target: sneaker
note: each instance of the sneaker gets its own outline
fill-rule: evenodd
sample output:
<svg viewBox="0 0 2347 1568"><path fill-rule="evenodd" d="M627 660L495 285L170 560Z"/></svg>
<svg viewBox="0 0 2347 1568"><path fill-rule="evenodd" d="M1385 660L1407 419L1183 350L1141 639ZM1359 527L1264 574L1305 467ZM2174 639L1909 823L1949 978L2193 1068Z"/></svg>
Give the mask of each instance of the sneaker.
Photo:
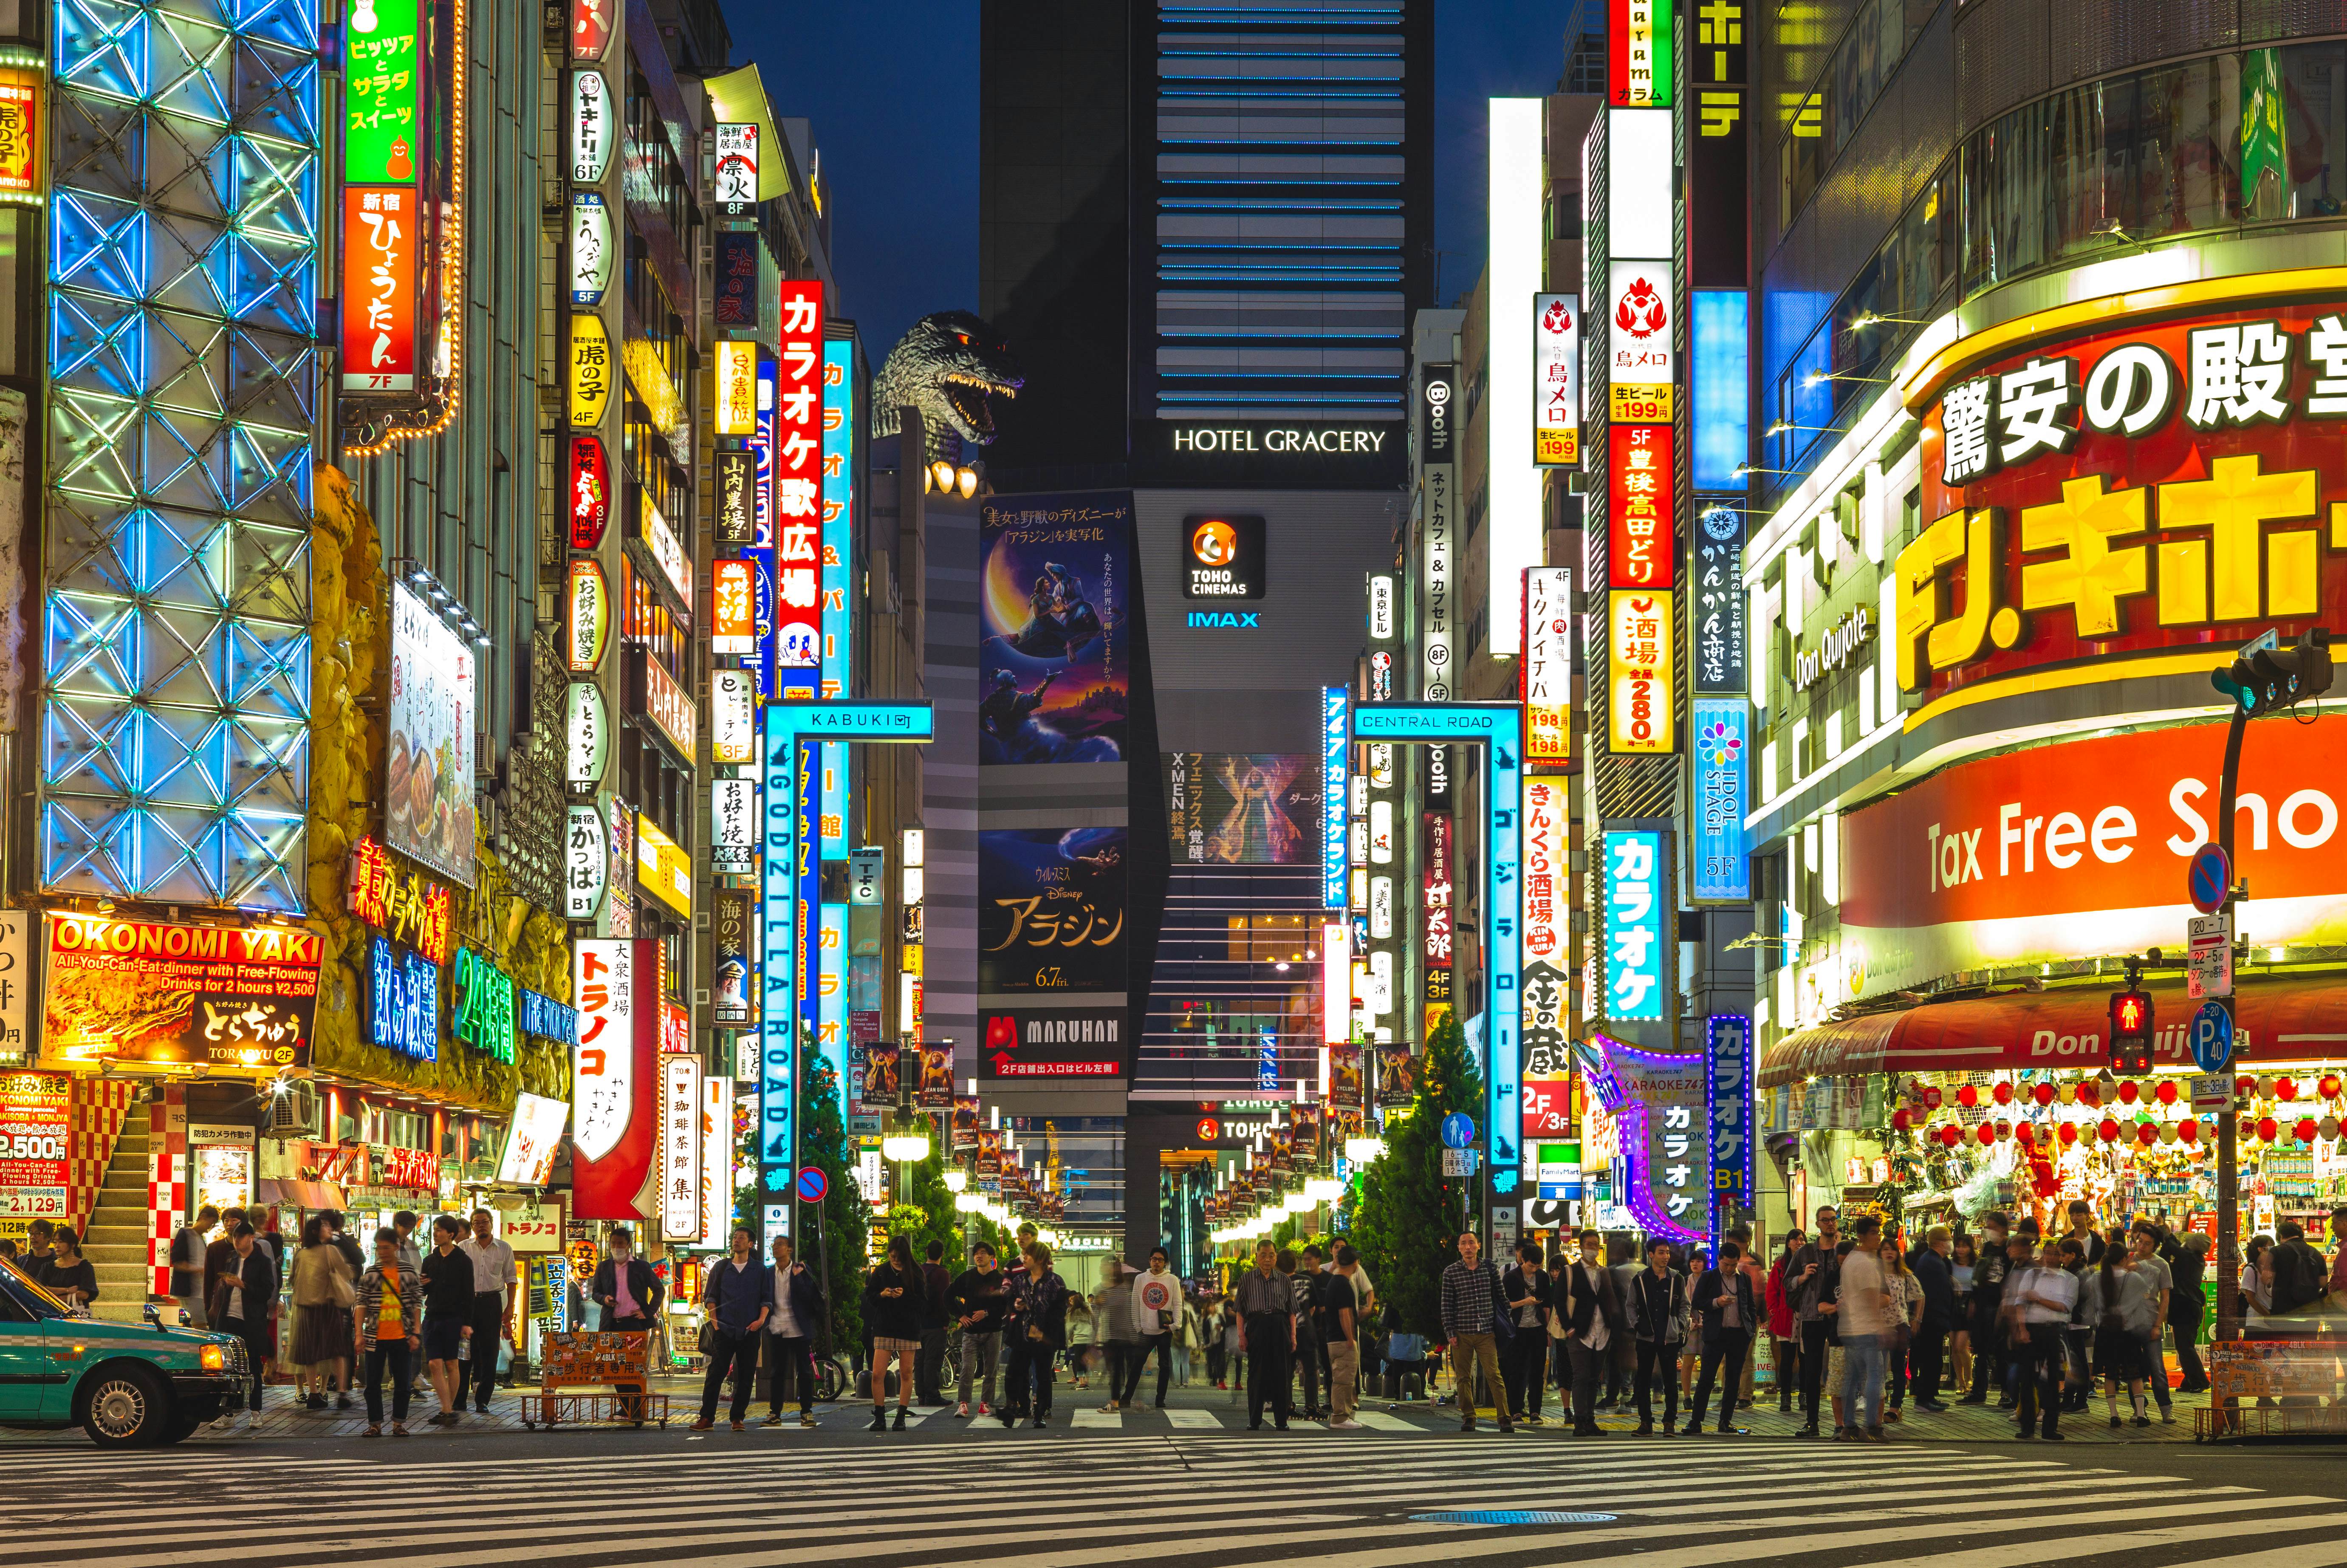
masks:
<svg viewBox="0 0 2347 1568"><path fill-rule="evenodd" d="M1348 1417L1329 1422L1329 1430L1361 1430L1361 1423Z"/></svg>
<svg viewBox="0 0 2347 1568"><path fill-rule="evenodd" d="M1887 1440L1882 1429L1880 1425L1860 1429L1860 1435L1863 1440L1881 1442Z"/></svg>
<svg viewBox="0 0 2347 1568"><path fill-rule="evenodd" d="M958 1404L952 1413L953 1419L966 1419L969 1413L969 1405L966 1401Z"/></svg>
<svg viewBox="0 0 2347 1568"><path fill-rule="evenodd" d="M981 1401L978 1409L978 1415L981 1418L989 1417L994 1413L986 1402Z"/></svg>
<svg viewBox="0 0 2347 1568"><path fill-rule="evenodd" d="M2147 1416L2139 1415L2133 1418L2133 1425L2137 1428L2147 1428L2153 1424Z"/></svg>
<svg viewBox="0 0 2347 1568"><path fill-rule="evenodd" d="M1954 1403L1964 1405L1981 1405L1986 1402L1985 1394L1974 1392L1960 1397Z"/></svg>
<svg viewBox="0 0 2347 1568"><path fill-rule="evenodd" d="M1936 1415L1945 1413L1947 1407L1938 1401L1919 1399L1917 1405L1919 1410Z"/></svg>
<svg viewBox="0 0 2347 1568"><path fill-rule="evenodd" d="M312 1410L324 1410L330 1407L324 1395L313 1393L303 1402L305 1408Z"/></svg>
<svg viewBox="0 0 2347 1568"><path fill-rule="evenodd" d="M1798 1438L1818 1438L1821 1435L1819 1426L1813 1421L1800 1427L1794 1435Z"/></svg>
<svg viewBox="0 0 2347 1568"><path fill-rule="evenodd" d="M2176 1419L2172 1409L2163 1409L2160 1419L2162 1424L2175 1424Z"/></svg>
<svg viewBox="0 0 2347 1568"><path fill-rule="evenodd" d="M1522 1424L1538 1427L1544 1425L1544 1418L1540 1414L1536 1412L1518 1418Z"/></svg>
<svg viewBox="0 0 2347 1568"><path fill-rule="evenodd" d="M736 1419L730 1422L731 1430L737 1432L742 1431L746 1428L743 1420Z"/></svg>
<svg viewBox="0 0 2347 1568"><path fill-rule="evenodd" d="M784 1419L779 1410L771 1413L759 1423L764 1427L777 1427L784 1424Z"/></svg>
<svg viewBox="0 0 2347 1568"><path fill-rule="evenodd" d="M1101 1413L1114 1414L1119 1413L1119 1406L1115 1401L1112 1400L1102 1408Z"/></svg>
<svg viewBox="0 0 2347 1568"><path fill-rule="evenodd" d="M335 1408L339 1410L348 1410L354 1408L354 1402L347 1393L339 1394L335 1400Z"/></svg>
<svg viewBox="0 0 2347 1568"><path fill-rule="evenodd" d="M1653 1423L1649 1420L1641 1423L1635 1430L1633 1435L1652 1435L1655 1430Z"/></svg>

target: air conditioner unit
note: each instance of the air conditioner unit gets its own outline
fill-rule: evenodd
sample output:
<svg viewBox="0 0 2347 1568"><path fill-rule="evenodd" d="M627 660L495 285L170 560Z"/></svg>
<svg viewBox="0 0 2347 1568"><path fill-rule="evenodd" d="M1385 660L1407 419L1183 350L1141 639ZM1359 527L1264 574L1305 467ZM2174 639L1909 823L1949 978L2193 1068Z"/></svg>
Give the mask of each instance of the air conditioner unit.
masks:
<svg viewBox="0 0 2347 1568"><path fill-rule="evenodd" d="M318 1139L319 1101L313 1086L306 1082L296 1081L286 1085L286 1093L270 1093L266 1101L264 1134L282 1141L295 1138Z"/></svg>

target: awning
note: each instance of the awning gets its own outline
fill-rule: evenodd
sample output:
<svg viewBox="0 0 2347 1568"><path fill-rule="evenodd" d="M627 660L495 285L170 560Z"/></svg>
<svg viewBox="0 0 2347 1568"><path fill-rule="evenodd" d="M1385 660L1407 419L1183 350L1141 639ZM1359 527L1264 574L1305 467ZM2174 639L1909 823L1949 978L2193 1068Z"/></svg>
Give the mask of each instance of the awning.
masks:
<svg viewBox="0 0 2347 1568"><path fill-rule="evenodd" d="M263 1179L256 1181L256 1198L262 1204L292 1204L308 1210L343 1210L349 1206L343 1187L332 1182L292 1179Z"/></svg>
<svg viewBox="0 0 2347 1568"><path fill-rule="evenodd" d="M1757 1082L1764 1090L1803 1080L1881 1071L1993 1071L2045 1068L2098 1071L2108 1065L2107 1019L2110 994L2121 985L2116 976L2102 985L1922 1004L1828 1023L1786 1036L1766 1051ZM2236 1060L2255 1062L2347 1060L2347 973L2243 980L2236 997ZM2179 978L2147 983L2156 1021L2155 1061L2163 1066L2191 1065L2188 1027L2198 1008Z"/></svg>

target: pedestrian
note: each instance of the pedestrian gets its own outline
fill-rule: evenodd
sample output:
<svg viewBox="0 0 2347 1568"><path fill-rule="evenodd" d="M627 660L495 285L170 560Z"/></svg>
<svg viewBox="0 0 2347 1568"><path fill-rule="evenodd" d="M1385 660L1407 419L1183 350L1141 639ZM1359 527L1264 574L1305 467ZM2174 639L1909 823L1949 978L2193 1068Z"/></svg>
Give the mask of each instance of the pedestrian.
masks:
<svg viewBox="0 0 2347 1568"><path fill-rule="evenodd" d="M1198 1301L1185 1293L1181 1306L1180 1327L1174 1337L1175 1381L1185 1389L1192 1385L1194 1374L1199 1368L1205 1341L1204 1319Z"/></svg>
<svg viewBox="0 0 2347 1568"><path fill-rule="evenodd" d="M2088 1408L2091 1388L2091 1330L2084 1315L2086 1270L2085 1245L2074 1234L2065 1234L2053 1245L2060 1267L2077 1283L2070 1318L2062 1330L2064 1358L2068 1367L2062 1408L2066 1412L2082 1412Z"/></svg>
<svg viewBox="0 0 2347 1568"><path fill-rule="evenodd" d="M1358 1343L1362 1317L1359 1295L1355 1282L1362 1276L1357 1249L1342 1243L1335 1248L1334 1270L1323 1276L1318 1293L1322 1316L1322 1341L1328 1348L1329 1428L1333 1430L1358 1430L1361 1424L1356 1418L1359 1373Z"/></svg>
<svg viewBox="0 0 2347 1568"><path fill-rule="evenodd" d="M2080 1198L2068 1204L2065 1212L2069 1226L2065 1237L2078 1242L2086 1267L2098 1264L2106 1245L2095 1229L2095 1216L2092 1204Z"/></svg>
<svg viewBox="0 0 2347 1568"><path fill-rule="evenodd" d="M1594 1415L1598 1383L1616 1342L1629 1335L1628 1314L1613 1273L1599 1263L1601 1237L1597 1230L1585 1228L1576 1236L1580 1258L1566 1271L1563 1293L1554 1302L1554 1310L1564 1317L1572 1373L1573 1430L1575 1436L1594 1437L1602 1435ZM1666 1362L1662 1375L1670 1376Z"/></svg>
<svg viewBox="0 0 2347 1568"><path fill-rule="evenodd" d="M784 1372L796 1383L800 1404L799 1425L807 1429L816 1425L813 1411L815 1389L815 1348L828 1319L822 1285L813 1271L795 1259L794 1243L788 1235L777 1235L771 1247L772 1265L766 1271L769 1304L764 1327L769 1367L769 1412L765 1425L779 1426L787 1387Z"/></svg>
<svg viewBox="0 0 2347 1568"><path fill-rule="evenodd" d="M1030 1417L1033 1429L1045 1428L1051 1406L1054 1359L1066 1340L1068 1310L1074 1296L1053 1269L1051 1247L1038 1240L1022 1247L1023 1270L1013 1282L1005 1332L1010 1336L1009 1380L1001 1419L1007 1430L1023 1416Z"/></svg>
<svg viewBox="0 0 2347 1568"><path fill-rule="evenodd" d="M1786 1232L1776 1260L1768 1266L1768 1286L1762 1293L1768 1302L1768 1330L1777 1386L1777 1414L1788 1417L1793 1411L1793 1389L1800 1379L1800 1328L1793 1318L1793 1298L1787 1295L1784 1271L1805 1241L1798 1225Z"/></svg>
<svg viewBox="0 0 2347 1568"><path fill-rule="evenodd" d="M350 1315L356 1305L355 1282L340 1250L329 1240L323 1217L314 1214L305 1221L292 1271L294 1321L289 1358L294 1368L296 1398L313 1410L327 1409L326 1389L338 1386L340 1408L351 1407L347 1388Z"/></svg>
<svg viewBox="0 0 2347 1568"><path fill-rule="evenodd" d="M1635 1379L1635 1346L1633 1337L1626 1332L1613 1337L1604 1368L1601 1396L1593 1408L1601 1410L1613 1410L1630 1400ZM1626 1305L1632 1285L1647 1266L1634 1238L1619 1234L1605 1241L1606 1266L1614 1277L1617 1298ZM1561 1237L1561 1250L1569 1255L1565 1261L1568 1267L1578 1266L1579 1245L1574 1237ZM1569 1388L1572 1377L1568 1337L1563 1368L1555 1384L1561 1390Z"/></svg>
<svg viewBox="0 0 2347 1568"><path fill-rule="evenodd" d="M1542 1425L1541 1408L1549 1343L1548 1327L1553 1298L1553 1285L1545 1270L1540 1244L1527 1239L1517 1244L1515 1262L1502 1277L1502 1293L1512 1330L1502 1368L1506 1396L1514 1419L1532 1426Z"/></svg>
<svg viewBox="0 0 2347 1568"><path fill-rule="evenodd" d="M1225 1299L1222 1315L1222 1339L1229 1390L1233 1395L1232 1404L1237 1404L1246 1386L1244 1323L1238 1315L1235 1297ZM1218 1389L1225 1385L1217 1382Z"/></svg>
<svg viewBox="0 0 2347 1568"><path fill-rule="evenodd" d="M518 1294L518 1276L516 1255L509 1245L493 1235L494 1216L489 1209L477 1207L471 1213L471 1232L458 1245L472 1264L475 1295L467 1320L472 1329L469 1356L459 1362L456 1392L458 1404L466 1402L468 1381L477 1412L487 1415L504 1344L514 1337L514 1311Z"/></svg>
<svg viewBox="0 0 2347 1568"><path fill-rule="evenodd" d="M1837 1430L1837 1438L1881 1441L1881 1408L1883 1382L1882 1338L1891 1324L1891 1297L1879 1255L1880 1221L1870 1214L1861 1214L1851 1225L1851 1250L1841 1260L1835 1315L1844 1368L1840 1392L1847 1424Z"/></svg>
<svg viewBox="0 0 2347 1568"><path fill-rule="evenodd" d="M2146 1411L2143 1384L2146 1369L2144 1339L2131 1325L2153 1320L2149 1302L2150 1282L2137 1271L2130 1249L2107 1245L2097 1266L2084 1283L2082 1312L2093 1330L2095 1359L2106 1380L2106 1405L2112 1429L2123 1425L2116 1406L2118 1389L2125 1385L2135 1423L2142 1428L2151 1425Z"/></svg>
<svg viewBox="0 0 2347 1568"><path fill-rule="evenodd" d="M1956 1402L1963 1404L1983 1404L1993 1386L1999 1391L1999 1409L2011 1409L2014 1401L2006 1390L2001 1309L2004 1284L2011 1267L2008 1248L2009 1220L2002 1212L1984 1215L1977 1263L1972 1279L1970 1338L1973 1367L1970 1390Z"/></svg>
<svg viewBox="0 0 2347 1568"><path fill-rule="evenodd" d="M35 1219L29 1222L26 1247L19 1263L26 1273L38 1283L41 1270L50 1262L56 1226L47 1219Z"/></svg>
<svg viewBox="0 0 2347 1568"><path fill-rule="evenodd" d="M1692 1304L1701 1319L1699 1370L1684 1433L1690 1436L1701 1432L1706 1403L1724 1359L1727 1370L1719 1384L1721 1403L1717 1430L1722 1435L1734 1432L1733 1414L1741 1366L1747 1358L1761 1319L1760 1297L1754 1288L1741 1245L1733 1238L1722 1241L1718 1264L1700 1276L1692 1287Z"/></svg>
<svg viewBox="0 0 2347 1568"><path fill-rule="evenodd" d="M2268 1328L2270 1337L2305 1337L2311 1328L2304 1315L2320 1305L2327 1292L2328 1272L2321 1259L2304 1242L2302 1226L2295 1220L2283 1220L2277 1225L2274 1245L2269 1249L2265 1263L2271 1272Z"/></svg>
<svg viewBox="0 0 2347 1568"><path fill-rule="evenodd" d="M205 1262L209 1233L219 1224L220 1211L216 1204L201 1204L193 1221L182 1225L173 1235L169 1252L169 1294L179 1305L185 1323L199 1328L207 1327Z"/></svg>
<svg viewBox="0 0 2347 1568"><path fill-rule="evenodd" d="M1725 1237L1737 1243L1739 1268L1747 1276L1756 1315L1747 1319L1747 1349L1737 1401L1739 1409L1752 1407L1758 1356L1753 1350L1763 1327L1761 1305L1765 1300L1767 1272L1753 1244L1751 1226L1739 1222L1728 1228Z"/></svg>
<svg viewBox="0 0 2347 1568"><path fill-rule="evenodd" d="M1163 1409L1169 1380L1175 1371L1174 1348L1185 1309L1182 1280L1171 1271L1169 1254L1160 1245L1148 1254L1148 1269L1129 1282L1133 1326L1138 1339L1128 1353L1127 1380L1115 1402L1130 1409L1147 1409L1133 1399L1152 1354L1157 1361L1156 1406Z"/></svg>
<svg viewBox="0 0 2347 1568"><path fill-rule="evenodd" d="M890 1237L885 1258L866 1277L863 1296L863 1317L866 1332L872 1338L874 1352L869 1374L873 1415L869 1431L890 1430L887 1411L887 1376L893 1361L896 1368L897 1405L892 1430L904 1431L914 1390L925 1280L915 1259L910 1238L900 1235Z"/></svg>
<svg viewBox="0 0 2347 1568"><path fill-rule="evenodd" d="M1882 1338L1886 1372L1884 1421L1893 1423L1903 1421L1903 1406L1910 1378L1909 1358L1919 1327L1923 1307L1923 1286L1906 1261L1904 1251L1894 1239L1885 1238L1877 1250L1891 1307Z"/></svg>
<svg viewBox="0 0 2347 1568"><path fill-rule="evenodd" d="M962 1348L955 1419L969 1417L972 1382L979 1381L980 1396L976 1413L982 1418L992 1414L1005 1316L1009 1307L1010 1282L1001 1271L994 1245L981 1239L969 1247L970 1266L948 1284L948 1317L962 1332Z"/></svg>
<svg viewBox="0 0 2347 1568"><path fill-rule="evenodd" d="M1921 1292L1921 1306L1914 1317L1913 1336L1909 1353L1910 1378L1917 1409L1933 1414L1944 1413L1945 1407L1940 1400L1946 1343L1955 1318L1956 1307L1950 1255L1954 1242L1949 1226L1937 1224L1925 1231L1922 1244L1907 1256L1907 1268Z"/></svg>
<svg viewBox="0 0 2347 1568"><path fill-rule="evenodd" d="M720 1390L730 1370L733 1381L729 1419L733 1430L743 1430L754 1388L759 1345L771 1308L772 1293L763 1262L756 1256L754 1234L745 1225L736 1225L731 1233L729 1255L706 1270L700 1299L712 1332L700 1411L691 1430L702 1432L712 1429Z"/></svg>
<svg viewBox="0 0 2347 1568"><path fill-rule="evenodd" d="M423 1336L427 1374L439 1406L428 1423L445 1426L456 1422L462 1411L462 1400L457 1398L461 1363L471 1351L474 1282L472 1260L456 1246L464 1227L453 1214L436 1215L433 1228L434 1249L425 1255L421 1267L424 1304Z"/></svg>
<svg viewBox="0 0 2347 1568"><path fill-rule="evenodd" d="M1287 1430L1291 1413L1290 1365L1296 1348L1296 1297L1289 1277L1276 1271L1280 1249L1267 1238L1257 1242L1254 1268L1240 1277L1235 1294L1238 1325L1238 1350L1247 1358L1246 1384L1250 1430L1260 1430L1266 1403L1272 1408L1276 1430Z"/></svg>
<svg viewBox="0 0 2347 1568"><path fill-rule="evenodd" d="M1806 1437L1819 1436L1819 1402L1825 1380L1828 1347L1837 1296L1840 1265L1839 1210L1829 1204L1816 1209L1817 1237L1797 1248L1787 1265L1786 1287L1799 1337L1799 1371L1804 1423L1796 1435Z"/></svg>
<svg viewBox="0 0 2347 1568"><path fill-rule="evenodd" d="M2058 1414L2062 1400L2065 1332L2077 1301L2077 1282L2062 1265L2059 1245L2048 1245L2042 1249L2034 1264L2008 1274L2004 1295L2007 1323L2007 1339L2019 1371L2017 1397L2018 1436L2025 1440L2033 1436L2033 1425L2043 1425L2038 1436L2059 1440Z"/></svg>
<svg viewBox="0 0 2347 1568"><path fill-rule="evenodd" d="M420 1222L417 1214L413 1211L400 1210L393 1215L392 1226L398 1240L397 1249L400 1266L406 1273L416 1274L420 1272L422 1250L416 1237Z"/></svg>
<svg viewBox="0 0 2347 1568"><path fill-rule="evenodd" d="M1296 1299L1296 1338L1295 1358L1304 1394L1302 1412L1307 1420L1318 1420L1322 1416L1319 1391L1323 1379L1317 1326L1313 1314L1314 1283L1319 1272L1320 1252L1317 1245L1308 1245L1300 1258L1282 1249L1280 1272L1289 1275Z"/></svg>
<svg viewBox="0 0 2347 1568"><path fill-rule="evenodd" d="M1478 1410L1475 1380L1480 1367L1496 1407L1497 1425L1503 1433L1515 1430L1498 1358L1498 1334L1510 1329L1497 1266L1481 1257L1480 1239L1471 1232L1461 1232L1457 1238L1459 1258L1446 1266L1440 1280L1440 1321L1449 1347L1463 1432L1475 1430Z"/></svg>
<svg viewBox="0 0 2347 1568"><path fill-rule="evenodd" d="M1095 1340L1102 1355L1108 1399L1102 1408L1102 1413L1116 1413L1121 1408L1121 1398L1129 1365L1139 1347L1139 1330L1133 1304L1132 1284L1134 1273L1120 1259L1112 1255L1104 1262L1102 1287L1092 1300L1092 1317Z"/></svg>
<svg viewBox="0 0 2347 1568"><path fill-rule="evenodd" d="M600 1330L610 1332L650 1333L664 1289L650 1264L633 1255L633 1234L626 1227L616 1227L610 1235L607 1257L599 1264L591 1286L591 1296L601 1310Z"/></svg>
<svg viewBox="0 0 2347 1568"><path fill-rule="evenodd" d="M2164 1326L2168 1322L2174 1280L2166 1263L2157 1255L2161 1234L2156 1223L2143 1218L2132 1226L2127 1238L2137 1273L2145 1276L2151 1311L2147 1319L2129 1324L2132 1330L2145 1339L2145 1370L2164 1425L2175 1423L2162 1339ZM2309 1276L2319 1284L2322 1276L2319 1269L2309 1269Z"/></svg>
<svg viewBox="0 0 2347 1568"><path fill-rule="evenodd" d="M250 1222L241 1218L230 1237L230 1255L220 1271L208 1304L208 1321L218 1330L241 1339L246 1350L249 1407L248 1426L257 1419L262 1409L262 1378L268 1306L277 1289L274 1270ZM221 1416L222 1423L231 1423L233 1406Z"/></svg>
<svg viewBox="0 0 2347 1568"><path fill-rule="evenodd" d="M1978 1262L1977 1242L1968 1234L1953 1235L1948 1257L1951 1289L1955 1302L1949 1337L1950 1389L1960 1391L1970 1388L1973 1358L1971 1348L1972 1294Z"/></svg>
<svg viewBox="0 0 2347 1568"><path fill-rule="evenodd" d="M50 1237L51 1251L46 1262L33 1276L71 1308L82 1308L97 1299L99 1293L93 1266L81 1253L78 1235L68 1226L54 1226Z"/></svg>
<svg viewBox="0 0 2347 1568"><path fill-rule="evenodd" d="M1677 1433L1678 1381L1674 1374L1679 1346L1685 1342L1690 1299L1685 1276L1671 1268L1672 1243L1657 1236L1648 1241L1647 1267L1636 1276L1624 1302L1636 1358L1635 1388L1639 1423L1635 1435L1651 1435L1655 1430L1651 1397L1655 1382L1660 1381L1664 1409L1662 1430L1665 1436Z"/></svg>
<svg viewBox="0 0 2347 1568"><path fill-rule="evenodd" d="M1222 1301L1217 1297L1205 1310L1200 1326L1204 1346L1207 1380L1218 1390L1227 1389L1228 1341L1232 1334L1232 1326L1229 1322Z"/></svg>
<svg viewBox="0 0 2347 1568"><path fill-rule="evenodd" d="M1545 1266L1549 1276L1551 1306L1545 1336L1549 1383L1558 1390L1561 1420L1571 1419L1572 1367L1569 1348L1569 1337L1563 1314L1558 1308L1565 1292L1569 1261L1563 1250L1549 1254ZM1597 1401L1596 1408L1610 1410L1614 1359L1608 1357L1605 1395Z"/></svg>
<svg viewBox="0 0 2347 1568"><path fill-rule="evenodd" d="M1071 1293L1065 1312L1065 1354L1073 1389L1088 1389L1090 1370L1096 1356L1095 1343L1096 1328L1093 1312L1087 1297L1081 1293Z"/></svg>
<svg viewBox="0 0 2347 1568"><path fill-rule="evenodd" d="M382 1227L374 1237L375 1260L356 1281L352 1316L353 1337L363 1360L367 1421L363 1436L380 1437L384 1416L383 1379L387 1370L391 1380L392 1436L408 1436L405 1422L411 1398L412 1362L422 1343L422 1282L417 1273L400 1265L400 1239L394 1228Z"/></svg>
<svg viewBox="0 0 2347 1568"><path fill-rule="evenodd" d="M2272 1278L2270 1253L2275 1238L2261 1234L2252 1237L2245 1248L2238 1286L2241 1301L2244 1337L2251 1339L2271 1337L2267 1323L2271 1312L2271 1287Z"/></svg>
<svg viewBox="0 0 2347 1568"><path fill-rule="evenodd" d="M2188 1394L2208 1393L2210 1385L2196 1345L2205 1309L2204 1281L2207 1270L2209 1236L2194 1229L2179 1236L2178 1255L2169 1264L2173 1285L2168 1306L2168 1319L2183 1378L2177 1391ZM2347 1257L2347 1246L2341 1247L2342 1257Z"/></svg>
<svg viewBox="0 0 2347 1568"><path fill-rule="evenodd" d="M270 1359L277 1359L281 1348L280 1320L282 1304L281 1296L286 1284L283 1250L281 1237L271 1228L272 1214L264 1205L250 1211L248 1218L255 1226L255 1248L271 1268L271 1288L264 1316L264 1345Z"/></svg>
<svg viewBox="0 0 2347 1568"><path fill-rule="evenodd" d="M949 1403L943 1393L942 1378L947 1348L947 1292L952 1276L943 1264L944 1242L933 1239L926 1245L920 1270L923 1286L920 1301L920 1337L915 1373L916 1399L923 1406L940 1407Z"/></svg>

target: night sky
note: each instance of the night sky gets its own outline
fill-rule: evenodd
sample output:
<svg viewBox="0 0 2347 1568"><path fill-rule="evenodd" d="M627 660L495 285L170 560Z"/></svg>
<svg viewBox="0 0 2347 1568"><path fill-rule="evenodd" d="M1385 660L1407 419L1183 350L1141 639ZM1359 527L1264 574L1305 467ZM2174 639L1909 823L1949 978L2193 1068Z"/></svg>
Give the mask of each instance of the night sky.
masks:
<svg viewBox="0 0 2347 1568"><path fill-rule="evenodd" d="M727 7L736 58L758 63L778 116L810 118L833 198L833 249L841 313L857 320L875 366L916 318L935 310L976 307L977 204L977 0L897 0L883 5L769 1ZM1474 282L1484 247L1485 99L1493 95L1546 94L1563 70L1560 7L1524 0L1440 0L1437 12L1436 199L1439 302L1450 303Z"/></svg>

